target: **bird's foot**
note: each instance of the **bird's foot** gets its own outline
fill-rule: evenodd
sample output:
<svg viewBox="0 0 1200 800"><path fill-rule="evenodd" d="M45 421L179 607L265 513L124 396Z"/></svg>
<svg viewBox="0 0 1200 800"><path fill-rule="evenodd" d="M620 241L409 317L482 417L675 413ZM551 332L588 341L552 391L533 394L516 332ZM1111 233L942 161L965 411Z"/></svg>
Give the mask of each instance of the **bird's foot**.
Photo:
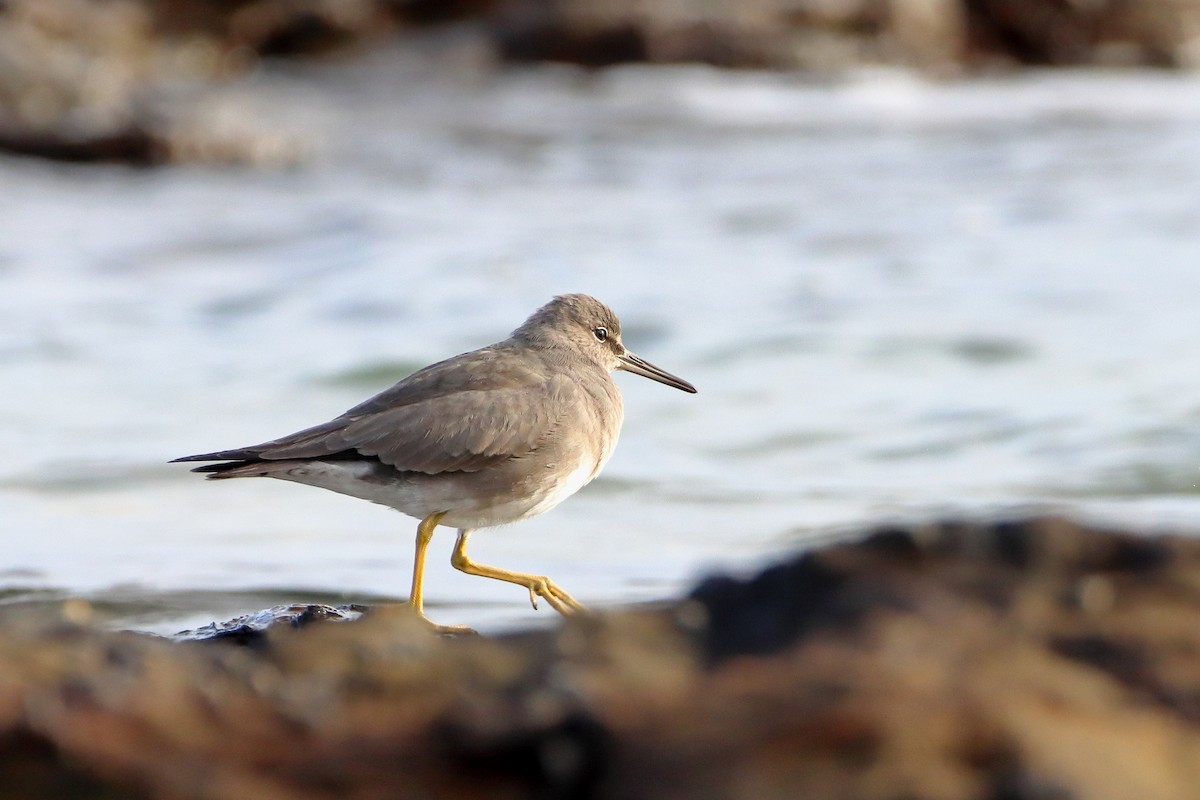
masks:
<svg viewBox="0 0 1200 800"><path fill-rule="evenodd" d="M478 635L477 631L470 627L465 625L444 625L436 623L427 617L422 609L414 608L410 602L407 605L418 617L421 622L428 627L436 634L444 636Z"/></svg>
<svg viewBox="0 0 1200 800"><path fill-rule="evenodd" d="M547 576L531 576L527 585L532 606L535 610L539 607L537 600L539 596L545 599L555 610L564 615L568 615L586 610L584 606L576 600L567 592L555 584Z"/></svg>
<svg viewBox="0 0 1200 800"><path fill-rule="evenodd" d="M443 636L479 635L476 630L466 625L441 625L427 620L433 629L433 633Z"/></svg>
<svg viewBox="0 0 1200 800"><path fill-rule="evenodd" d="M436 623L431 620L422 613L420 616L422 621L432 629L434 633L444 636L478 635L477 630L465 625L444 625Z"/></svg>

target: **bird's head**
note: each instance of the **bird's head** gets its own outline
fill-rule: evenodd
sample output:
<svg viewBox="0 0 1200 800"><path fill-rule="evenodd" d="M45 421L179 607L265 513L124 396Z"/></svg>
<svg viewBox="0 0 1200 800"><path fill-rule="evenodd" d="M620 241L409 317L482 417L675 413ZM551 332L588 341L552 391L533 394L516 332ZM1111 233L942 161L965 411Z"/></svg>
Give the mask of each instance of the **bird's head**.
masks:
<svg viewBox="0 0 1200 800"><path fill-rule="evenodd" d="M569 294L556 297L535 312L512 335L535 346L569 350L593 361L608 371L621 370L642 376L690 393L697 391L692 384L645 361L628 350L623 344L619 319L609 307L595 298L585 294Z"/></svg>

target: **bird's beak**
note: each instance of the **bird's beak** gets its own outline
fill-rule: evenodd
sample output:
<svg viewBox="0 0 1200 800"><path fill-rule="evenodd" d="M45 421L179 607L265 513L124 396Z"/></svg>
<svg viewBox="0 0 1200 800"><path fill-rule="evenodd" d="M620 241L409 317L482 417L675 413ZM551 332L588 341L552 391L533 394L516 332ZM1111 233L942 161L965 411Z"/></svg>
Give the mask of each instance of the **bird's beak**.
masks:
<svg viewBox="0 0 1200 800"><path fill-rule="evenodd" d="M675 388L691 393L696 393L697 389L692 384L653 365L630 352L626 352L618 357L619 363L617 369L645 377Z"/></svg>

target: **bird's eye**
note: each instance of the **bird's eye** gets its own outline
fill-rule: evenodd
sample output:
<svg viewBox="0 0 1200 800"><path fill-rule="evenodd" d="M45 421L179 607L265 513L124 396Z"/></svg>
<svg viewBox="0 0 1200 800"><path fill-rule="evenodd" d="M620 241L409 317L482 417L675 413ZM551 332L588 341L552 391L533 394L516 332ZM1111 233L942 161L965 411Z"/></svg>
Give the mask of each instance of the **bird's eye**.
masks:
<svg viewBox="0 0 1200 800"><path fill-rule="evenodd" d="M605 342L608 337L608 329L602 326L600 326L593 329L593 332L596 338L599 342Z"/></svg>

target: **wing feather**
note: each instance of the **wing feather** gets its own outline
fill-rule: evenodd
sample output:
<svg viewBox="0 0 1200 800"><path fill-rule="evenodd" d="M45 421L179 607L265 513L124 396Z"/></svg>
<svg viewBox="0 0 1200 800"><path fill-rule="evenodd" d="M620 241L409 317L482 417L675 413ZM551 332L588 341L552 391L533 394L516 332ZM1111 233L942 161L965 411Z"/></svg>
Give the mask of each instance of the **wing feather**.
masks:
<svg viewBox="0 0 1200 800"><path fill-rule="evenodd" d="M478 471L503 460L529 454L550 436L578 399L579 387L538 362L512 356L501 344L433 364L328 422L259 445L189 457L180 460L240 460L249 461L337 457L356 454L375 458L399 470L435 474L451 471Z"/></svg>
<svg viewBox="0 0 1200 800"><path fill-rule="evenodd" d="M358 416L350 416L305 433L304 437L283 439L257 449L259 458L272 460L329 456L351 451L375 458L400 470L434 474L450 471L476 471L501 460L526 455L537 447L555 427L561 415L557 410L563 399L561 390L570 386L556 386L551 393L531 387L469 391Z"/></svg>

